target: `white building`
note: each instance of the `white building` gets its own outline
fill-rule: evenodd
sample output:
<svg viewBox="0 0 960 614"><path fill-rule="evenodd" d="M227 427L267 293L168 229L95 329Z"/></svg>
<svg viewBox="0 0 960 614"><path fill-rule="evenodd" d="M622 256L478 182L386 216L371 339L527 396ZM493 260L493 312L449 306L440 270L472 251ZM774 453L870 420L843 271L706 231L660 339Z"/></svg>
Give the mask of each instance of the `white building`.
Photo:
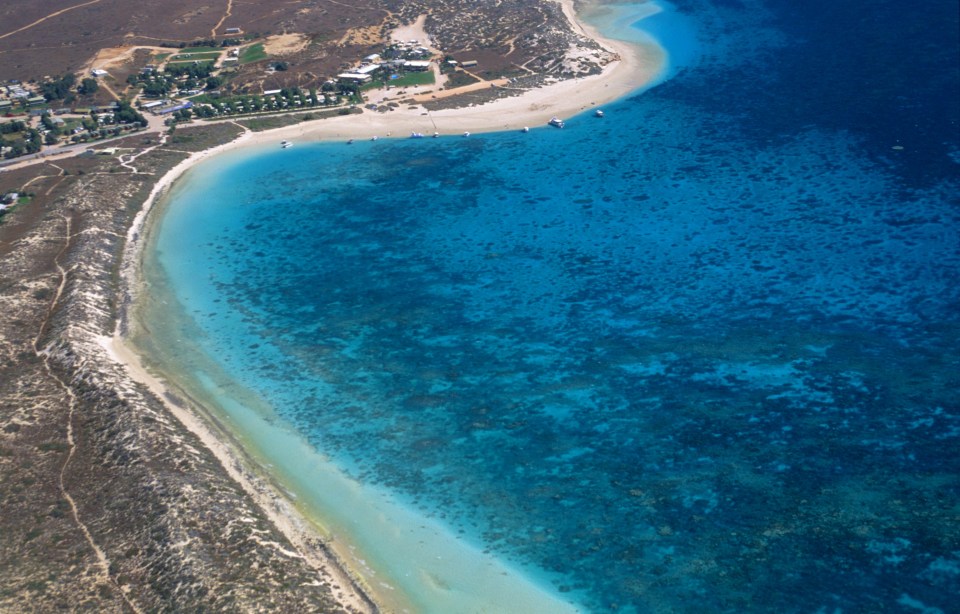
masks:
<svg viewBox="0 0 960 614"><path fill-rule="evenodd" d="M367 75L371 75L376 72L381 68L381 64L367 64L369 65L362 66L354 70L353 72L359 74Z"/></svg>
<svg viewBox="0 0 960 614"><path fill-rule="evenodd" d="M371 74L363 74L356 72L351 72L347 73L342 73L337 76L338 80L350 83L356 83L360 84L368 82L372 80Z"/></svg>
<svg viewBox="0 0 960 614"><path fill-rule="evenodd" d="M403 62L403 68L407 70L414 71L425 71L430 69L431 61L419 61L409 60Z"/></svg>

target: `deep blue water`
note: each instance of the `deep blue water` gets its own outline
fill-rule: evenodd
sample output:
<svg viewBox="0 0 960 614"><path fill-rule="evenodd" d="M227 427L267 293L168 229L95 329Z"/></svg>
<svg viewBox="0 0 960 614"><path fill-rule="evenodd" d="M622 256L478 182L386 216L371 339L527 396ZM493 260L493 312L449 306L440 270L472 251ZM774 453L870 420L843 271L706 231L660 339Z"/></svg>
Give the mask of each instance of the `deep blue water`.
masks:
<svg viewBox="0 0 960 614"><path fill-rule="evenodd" d="M606 108L606 118L574 117L565 128L451 139L313 145L208 163L203 180L179 190L164 219L158 256L210 353L355 477L388 486L495 552L555 574L556 584L595 611L763 611L794 612L955 611L960 587L960 336L960 243L957 3L720 1L682 0L679 21L657 16L650 32L676 53L671 77L657 87Z"/></svg>

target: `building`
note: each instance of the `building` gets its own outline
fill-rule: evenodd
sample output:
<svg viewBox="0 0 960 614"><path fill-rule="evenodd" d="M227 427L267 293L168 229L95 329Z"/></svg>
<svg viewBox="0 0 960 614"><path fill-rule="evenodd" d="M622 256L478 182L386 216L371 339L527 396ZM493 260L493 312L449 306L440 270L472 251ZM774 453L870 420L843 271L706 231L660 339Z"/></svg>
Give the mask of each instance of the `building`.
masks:
<svg viewBox="0 0 960 614"><path fill-rule="evenodd" d="M410 71L426 71L430 69L431 61L423 61L409 60L403 62L403 69Z"/></svg>
<svg viewBox="0 0 960 614"><path fill-rule="evenodd" d="M479 64L477 60L468 60L466 61L461 62L461 66L466 68L475 67Z"/></svg>
<svg viewBox="0 0 960 614"><path fill-rule="evenodd" d="M229 35L232 34L239 34L241 33L241 29L237 27L230 27L225 29L225 34Z"/></svg>
<svg viewBox="0 0 960 614"><path fill-rule="evenodd" d="M370 64L359 67L352 72L359 74L368 75L372 75L378 71L379 71L381 67L380 64Z"/></svg>
<svg viewBox="0 0 960 614"><path fill-rule="evenodd" d="M367 56L362 61L367 64L379 62L381 58L380 54L375 53Z"/></svg>
<svg viewBox="0 0 960 614"><path fill-rule="evenodd" d="M360 84L368 83L372 80L372 76L369 74L364 74L356 72L350 72L348 73L342 73L337 75L337 79L341 82L345 83Z"/></svg>
<svg viewBox="0 0 960 614"><path fill-rule="evenodd" d="M102 77L108 75L108 71L101 69L93 69L91 72L92 76L97 78Z"/></svg>
<svg viewBox="0 0 960 614"><path fill-rule="evenodd" d="M193 104L190 100L181 104L177 104L172 106L165 107L154 110L153 113L157 115L164 115L168 114L185 109L189 109L193 107Z"/></svg>

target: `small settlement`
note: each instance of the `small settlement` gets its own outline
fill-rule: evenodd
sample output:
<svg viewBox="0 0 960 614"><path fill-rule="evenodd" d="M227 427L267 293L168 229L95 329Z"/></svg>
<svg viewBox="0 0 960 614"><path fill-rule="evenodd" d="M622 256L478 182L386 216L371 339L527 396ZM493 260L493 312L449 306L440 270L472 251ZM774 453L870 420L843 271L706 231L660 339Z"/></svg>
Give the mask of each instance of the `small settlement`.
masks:
<svg viewBox="0 0 960 614"><path fill-rule="evenodd" d="M270 76L290 69L286 61L271 61L265 52L263 40L244 37L238 28L227 28L228 38L176 44L167 52L152 48L148 60L121 79L113 77L113 66L95 67L86 74L47 78L39 82L23 83L13 80L0 84L0 167L5 161L53 148L111 138L144 128L151 122L143 113L162 118L167 125L194 120L282 113L327 108L347 107L362 104L366 90L432 85L440 74L439 55L416 40L390 43L377 53L369 54L352 67L330 78L314 79L298 86L249 91L249 87L234 88L231 82L238 71L248 65ZM447 57L444 70L458 63ZM103 100L106 91L113 99Z"/></svg>

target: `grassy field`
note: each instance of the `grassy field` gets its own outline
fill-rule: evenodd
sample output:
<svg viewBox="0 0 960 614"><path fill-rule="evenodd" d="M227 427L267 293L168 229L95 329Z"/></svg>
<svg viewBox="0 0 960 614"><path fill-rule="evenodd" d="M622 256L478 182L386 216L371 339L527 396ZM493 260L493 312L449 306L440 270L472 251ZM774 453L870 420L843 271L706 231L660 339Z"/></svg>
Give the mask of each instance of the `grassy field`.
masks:
<svg viewBox="0 0 960 614"><path fill-rule="evenodd" d="M185 47L178 50L177 53L181 54L194 53L201 53L220 52L224 50L223 48L219 47Z"/></svg>
<svg viewBox="0 0 960 614"><path fill-rule="evenodd" d="M401 87L427 85L431 85L435 83L435 77L431 70L426 72L414 72L402 73L395 79L389 79L389 76L381 77L361 86L359 91L368 91L374 89L378 89L386 86L395 87Z"/></svg>
<svg viewBox="0 0 960 614"><path fill-rule="evenodd" d="M192 61L196 60L201 61L213 61L219 58L221 54L218 52L204 52L202 53L183 53L173 56L170 61L176 62L177 61Z"/></svg>
<svg viewBox="0 0 960 614"><path fill-rule="evenodd" d="M434 73L431 71L423 72L409 72L401 74L397 79L385 80L385 84L397 87L427 85L431 85L435 83Z"/></svg>
<svg viewBox="0 0 960 614"><path fill-rule="evenodd" d="M241 64L245 64L259 61L267 58L268 57L264 50L264 46L261 42L242 49L239 60Z"/></svg>

